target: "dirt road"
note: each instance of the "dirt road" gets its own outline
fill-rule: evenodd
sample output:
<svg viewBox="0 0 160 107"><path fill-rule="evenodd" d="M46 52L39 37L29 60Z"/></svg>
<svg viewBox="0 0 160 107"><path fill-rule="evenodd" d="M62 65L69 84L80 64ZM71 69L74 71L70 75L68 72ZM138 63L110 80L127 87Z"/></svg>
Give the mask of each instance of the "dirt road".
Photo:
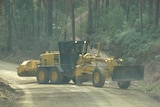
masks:
<svg viewBox="0 0 160 107"><path fill-rule="evenodd" d="M16 72L16 68L18 65L0 61L0 77L1 77L9 82L12 87L16 89L16 92L21 92L22 90L25 94L18 95L16 100L14 104L7 106L10 107L158 107L160 104L160 102L154 100L150 97L138 91L137 91L133 88L132 87L126 90L119 89L115 84L108 84L107 82L103 88L96 88L92 86L92 83L85 83L81 86L77 86L70 82L70 84L55 85L51 84L47 84L45 85L36 83L36 78L34 77L18 77ZM1 103L0 106L1 107Z"/></svg>

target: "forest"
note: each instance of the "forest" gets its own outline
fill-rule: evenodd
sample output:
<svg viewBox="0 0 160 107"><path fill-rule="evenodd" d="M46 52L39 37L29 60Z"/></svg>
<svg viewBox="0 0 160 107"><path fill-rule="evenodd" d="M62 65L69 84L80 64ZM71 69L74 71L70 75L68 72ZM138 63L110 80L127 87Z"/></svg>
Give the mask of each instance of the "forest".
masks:
<svg viewBox="0 0 160 107"><path fill-rule="evenodd" d="M38 58L39 54L47 50L57 50L57 42L64 40L86 40L90 41L91 45L95 46L96 42L101 42L102 46L102 49L106 54L115 56L117 58L121 58L125 59L127 64L135 64L139 63L142 64L147 61L160 57L160 35L159 20L160 8L159 10L160 0L0 0L0 53L0 57L5 57L10 56L18 59L31 57Z"/></svg>
<svg viewBox="0 0 160 107"><path fill-rule="evenodd" d="M160 0L0 0L0 59L7 60L7 61L19 63L24 60L29 59L38 59L40 54L46 51L59 50L57 45L58 41L78 40L85 40L90 41L90 45L96 48L96 44L101 41L101 50L109 56L114 56L117 58L124 58L124 63L130 65L141 64L145 66L145 72L149 73L146 83L142 85L142 90L144 89L146 91L157 90L158 85L160 88L160 20Z"/></svg>

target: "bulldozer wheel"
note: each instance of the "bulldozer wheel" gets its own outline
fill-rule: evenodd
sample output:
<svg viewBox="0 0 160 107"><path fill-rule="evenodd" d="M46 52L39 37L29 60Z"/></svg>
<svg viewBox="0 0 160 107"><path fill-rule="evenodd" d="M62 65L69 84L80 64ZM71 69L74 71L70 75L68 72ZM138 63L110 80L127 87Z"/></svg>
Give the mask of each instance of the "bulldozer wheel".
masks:
<svg viewBox="0 0 160 107"><path fill-rule="evenodd" d="M118 86L122 89L127 89L130 85L130 81L118 81Z"/></svg>
<svg viewBox="0 0 160 107"><path fill-rule="evenodd" d="M40 84L44 84L48 83L49 79L49 77L47 69L43 68L38 68L36 76L37 78L38 83Z"/></svg>
<svg viewBox="0 0 160 107"><path fill-rule="evenodd" d="M92 81L94 86L97 87L103 87L105 82L105 74L100 71L99 69L95 69L92 75Z"/></svg>
<svg viewBox="0 0 160 107"><path fill-rule="evenodd" d="M60 73L56 67L54 69L53 67L50 71L50 79L51 83L56 84L64 83L63 82L63 76L61 72Z"/></svg>

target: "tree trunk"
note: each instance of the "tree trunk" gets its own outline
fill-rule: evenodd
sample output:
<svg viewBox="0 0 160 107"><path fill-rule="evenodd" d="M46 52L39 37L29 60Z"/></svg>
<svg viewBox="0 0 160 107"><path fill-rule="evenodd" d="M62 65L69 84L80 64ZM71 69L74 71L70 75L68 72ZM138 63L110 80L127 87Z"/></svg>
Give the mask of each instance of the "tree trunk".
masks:
<svg viewBox="0 0 160 107"><path fill-rule="evenodd" d="M49 44L50 39L52 36L52 10L53 0L43 0L44 8L45 8L44 19L44 29L43 27L44 31L44 34L42 35L44 35L42 39L42 40L45 39L46 41L45 40L46 44L46 49L47 47L49 51L50 42Z"/></svg>
<svg viewBox="0 0 160 107"><path fill-rule="evenodd" d="M65 13L66 15L64 28L64 39L66 42L67 38L67 24L68 14L69 4L67 0L65 0Z"/></svg>
<svg viewBox="0 0 160 107"><path fill-rule="evenodd" d="M38 0L37 5L38 8L36 14L37 12L36 17L37 15L36 19L37 23L36 28L37 28L36 33L36 38L38 38L42 32L41 30L42 29L40 28L44 26L41 26L41 21L43 21L39 19L42 19L41 12L41 0Z"/></svg>
<svg viewBox="0 0 160 107"><path fill-rule="evenodd" d="M35 36L35 28L34 15L34 7L33 0L29 1L31 2L31 18L32 22L31 20L32 24L31 22L31 29L30 27L31 31L31 36L32 34L31 38L31 41L33 41L33 46L34 44L35 40L34 42Z"/></svg>
<svg viewBox="0 0 160 107"><path fill-rule="evenodd" d="M93 19L94 17L93 21L94 19L93 24L94 22L93 28L94 26L93 31L94 33L98 33L99 22L100 10L100 0L95 0L94 13L93 11L94 15Z"/></svg>
<svg viewBox="0 0 160 107"><path fill-rule="evenodd" d="M2 15L2 10L3 0L0 0L0 15Z"/></svg>
<svg viewBox="0 0 160 107"><path fill-rule="evenodd" d="M10 0L6 0L5 3L5 12L6 20L7 34L7 51L11 51L12 49L12 18L11 5L9 1Z"/></svg>
<svg viewBox="0 0 160 107"><path fill-rule="evenodd" d="M155 24L157 28L159 24L159 7L160 1L158 0L156 0L156 6L155 19Z"/></svg>
<svg viewBox="0 0 160 107"><path fill-rule="evenodd" d="M90 37L93 32L93 26L92 13L92 0L88 0L88 19L87 32L88 35L87 40L90 40Z"/></svg>
<svg viewBox="0 0 160 107"><path fill-rule="evenodd" d="M45 22L46 29L45 27L46 30L44 31L46 31L46 35L50 37L52 36L52 6L53 0L45 0L45 20L46 24Z"/></svg>
<svg viewBox="0 0 160 107"><path fill-rule="evenodd" d="M104 9L104 0L102 0L102 4L101 9L103 15Z"/></svg>
<svg viewBox="0 0 160 107"><path fill-rule="evenodd" d="M140 23L140 27L141 37L143 34L143 24L142 11L142 0L139 0L139 13Z"/></svg>
<svg viewBox="0 0 160 107"><path fill-rule="evenodd" d="M108 8L109 6L109 0L106 0L105 7Z"/></svg>
<svg viewBox="0 0 160 107"><path fill-rule="evenodd" d="M129 19L129 9L130 5L129 7L130 4L130 0L127 0L126 13L126 20L128 23Z"/></svg>
<svg viewBox="0 0 160 107"><path fill-rule="evenodd" d="M153 23L152 19L153 13L153 1L149 0L148 0L149 10L148 8L149 14L149 29L150 27Z"/></svg>
<svg viewBox="0 0 160 107"><path fill-rule="evenodd" d="M47 22L48 26L48 36L51 37L52 35L52 4L53 0L47 0L48 8L48 24Z"/></svg>
<svg viewBox="0 0 160 107"><path fill-rule="evenodd" d="M72 6L72 40L75 41L75 21L74 8L74 0L72 0L72 4L71 2Z"/></svg>

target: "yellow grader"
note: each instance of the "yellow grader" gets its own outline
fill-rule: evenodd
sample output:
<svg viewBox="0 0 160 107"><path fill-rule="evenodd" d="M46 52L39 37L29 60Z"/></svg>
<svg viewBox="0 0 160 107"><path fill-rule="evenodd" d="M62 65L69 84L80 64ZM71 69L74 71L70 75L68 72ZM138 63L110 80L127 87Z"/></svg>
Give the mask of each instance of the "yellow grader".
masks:
<svg viewBox="0 0 160 107"><path fill-rule="evenodd" d="M82 84L82 83L87 81L92 80L93 86L97 87L101 87L105 84L106 78L110 78L114 81L118 81L118 86L123 89L127 89L130 85L130 82L136 80L143 80L144 76L144 67L140 65L130 66L123 66L119 63L123 60L121 59L117 59L117 60L112 57L110 58L104 58L100 56L100 45L98 45L98 53L97 55L93 55L87 51L88 47L88 42L84 41L63 41L58 43L59 47L59 51L55 51L47 52L43 54L40 55L40 60L28 60L31 64L28 66L26 62L26 67L25 65L21 68L28 68L28 72L27 69L20 69L21 64L17 70L19 76L36 76L38 84L42 84L51 83L56 84L67 83L71 80L76 84ZM33 66L33 64L35 69L34 69L29 66ZM28 73L30 72L35 72L33 73ZM31 74L36 74L34 75L29 75Z"/></svg>

